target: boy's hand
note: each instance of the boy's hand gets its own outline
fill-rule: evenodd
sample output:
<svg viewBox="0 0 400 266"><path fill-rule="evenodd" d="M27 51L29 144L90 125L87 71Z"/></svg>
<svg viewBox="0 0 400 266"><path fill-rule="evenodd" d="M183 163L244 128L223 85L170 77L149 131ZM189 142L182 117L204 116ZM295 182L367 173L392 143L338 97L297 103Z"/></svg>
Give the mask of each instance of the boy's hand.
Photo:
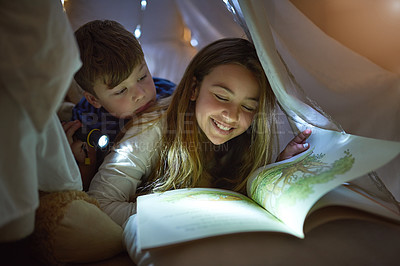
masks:
<svg viewBox="0 0 400 266"><path fill-rule="evenodd" d="M73 136L76 131L77 130L82 126L81 122L78 120L74 120L76 121L62 122L62 124L64 131L66 134L69 144L72 145L74 141Z"/></svg>
<svg viewBox="0 0 400 266"><path fill-rule="evenodd" d="M311 129L307 129L297 135L296 137L291 140L285 148L279 155L276 161L280 161L288 159L300 153L305 151L309 148L309 144L307 143L306 142L307 138L311 135Z"/></svg>
<svg viewBox="0 0 400 266"><path fill-rule="evenodd" d="M75 120L75 121L66 122L62 122L62 125L72 151L76 160L80 163L84 163L86 156L82 146L87 144L79 140L73 138L74 133L82 126L81 122L79 120Z"/></svg>
<svg viewBox="0 0 400 266"><path fill-rule="evenodd" d="M76 161L77 161L78 165L81 175L84 192L88 190L91 180L94 176L96 172L96 150L93 148L88 146L88 144L77 139L73 137L75 133L82 125L79 120L67 122L61 122L65 133ZM86 163L89 158L89 164Z"/></svg>

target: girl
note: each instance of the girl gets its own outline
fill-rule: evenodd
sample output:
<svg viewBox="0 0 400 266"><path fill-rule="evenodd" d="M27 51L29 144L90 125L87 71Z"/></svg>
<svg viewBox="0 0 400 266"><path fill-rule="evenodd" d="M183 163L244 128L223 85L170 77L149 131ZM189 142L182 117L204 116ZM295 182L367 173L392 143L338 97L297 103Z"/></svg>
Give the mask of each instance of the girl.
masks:
<svg viewBox="0 0 400 266"><path fill-rule="evenodd" d="M165 191L171 189L191 187L212 187L228 189L244 193L247 180L252 171L272 161L273 140L272 135L275 129L275 97L271 89L252 43L243 39L234 38L219 40L205 47L193 58L169 103L159 103L157 110L146 114L136 121L135 127L130 123L121 141L107 157L91 183L89 194L97 198L102 208L113 220L122 225L129 216L136 213L136 205L134 201L139 184L144 191ZM286 159L306 150L308 146L303 144L311 132L308 130L298 134L279 156L278 160Z"/></svg>

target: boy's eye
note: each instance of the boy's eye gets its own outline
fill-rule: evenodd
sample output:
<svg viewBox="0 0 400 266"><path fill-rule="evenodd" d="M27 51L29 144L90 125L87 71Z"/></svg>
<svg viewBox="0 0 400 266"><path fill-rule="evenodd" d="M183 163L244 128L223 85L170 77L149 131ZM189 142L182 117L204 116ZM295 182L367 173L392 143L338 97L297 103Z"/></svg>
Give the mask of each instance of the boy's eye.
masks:
<svg viewBox="0 0 400 266"><path fill-rule="evenodd" d="M147 74L138 79L138 81L144 80L147 76Z"/></svg>
<svg viewBox="0 0 400 266"><path fill-rule="evenodd" d="M217 94L214 94L217 99L223 101L228 101L228 98L225 97Z"/></svg>
<svg viewBox="0 0 400 266"><path fill-rule="evenodd" d="M120 95L124 93L127 89L128 88L123 88L123 89L115 93L115 95Z"/></svg>

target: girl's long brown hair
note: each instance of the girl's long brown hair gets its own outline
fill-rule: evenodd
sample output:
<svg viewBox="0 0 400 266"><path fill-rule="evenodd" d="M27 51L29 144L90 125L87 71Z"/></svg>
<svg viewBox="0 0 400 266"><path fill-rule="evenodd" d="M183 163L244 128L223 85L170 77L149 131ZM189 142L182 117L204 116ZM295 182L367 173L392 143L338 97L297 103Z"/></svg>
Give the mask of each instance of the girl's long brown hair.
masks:
<svg viewBox="0 0 400 266"><path fill-rule="evenodd" d="M253 44L245 39L235 38L228 38L216 41L203 48L192 60L187 68L181 81L175 91L165 115L166 119L163 137L160 143L160 161L146 182L145 187L154 191L165 191L170 189L192 187L197 186L202 178L212 175L213 171L209 171L209 149L204 148L204 135L198 127L195 117L195 102L191 101L192 92L197 87L199 88L205 76L209 74L215 67L226 64L238 64L251 71L255 76L259 83L261 90L258 109L250 127L246 132L230 141L230 148L236 151L234 161L225 169L228 176L213 176L215 184L224 184L215 186L230 189L244 193L247 181L251 172L262 166L271 162L272 152L272 137L276 126L274 113L276 101L257 55ZM232 165L236 165L231 172L228 168L232 169ZM223 168L219 173L225 173Z"/></svg>

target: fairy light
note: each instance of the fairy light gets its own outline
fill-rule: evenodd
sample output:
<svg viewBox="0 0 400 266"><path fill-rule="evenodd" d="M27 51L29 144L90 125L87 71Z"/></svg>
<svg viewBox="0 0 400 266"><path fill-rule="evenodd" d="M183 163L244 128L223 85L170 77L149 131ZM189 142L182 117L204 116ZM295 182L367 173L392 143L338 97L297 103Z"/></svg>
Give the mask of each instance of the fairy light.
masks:
<svg viewBox="0 0 400 266"><path fill-rule="evenodd" d="M194 47L196 47L198 45L198 41L194 38L193 37L190 41L190 44Z"/></svg>
<svg viewBox="0 0 400 266"><path fill-rule="evenodd" d="M143 18L143 13L146 9L148 2L147 0L141 0L140 3L140 10L138 18L138 22L139 21L134 31L134 35L138 40L141 37L142 33L141 26Z"/></svg>
<svg viewBox="0 0 400 266"><path fill-rule="evenodd" d="M141 34L141 26L142 25L138 24L135 29L134 32L134 36L138 39L140 38Z"/></svg>
<svg viewBox="0 0 400 266"><path fill-rule="evenodd" d="M142 0L141 3L141 10L144 11L145 10L147 5L147 1L146 0Z"/></svg>
<svg viewBox="0 0 400 266"><path fill-rule="evenodd" d="M184 26L183 31L183 40L186 42L188 42L192 45L190 46L196 47L198 45L198 41L197 40L192 34L191 30L186 26Z"/></svg>

